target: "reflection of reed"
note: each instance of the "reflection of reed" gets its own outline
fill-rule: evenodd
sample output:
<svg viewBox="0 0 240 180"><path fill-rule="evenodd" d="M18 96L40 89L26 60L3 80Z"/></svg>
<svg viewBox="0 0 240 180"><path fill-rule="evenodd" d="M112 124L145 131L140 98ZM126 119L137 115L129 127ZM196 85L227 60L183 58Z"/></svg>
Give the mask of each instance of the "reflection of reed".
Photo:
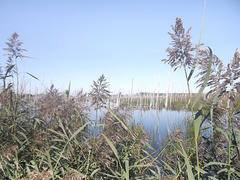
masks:
<svg viewBox="0 0 240 180"><path fill-rule="evenodd" d="M137 124L140 124L145 128L143 129L149 133L149 142L154 149L157 150L161 149L165 143L166 138L173 132L175 128L178 128L184 130L182 131L186 130L182 127L186 121L182 121L187 118L184 114L189 114L183 111L174 111L167 109L157 110L153 109L149 110L145 109L140 110L132 109L134 110L130 111L132 114L133 122Z"/></svg>
<svg viewBox="0 0 240 180"><path fill-rule="evenodd" d="M157 120L157 126L159 138L160 144L162 143L161 138L160 125L160 120L159 115L160 111L156 110Z"/></svg>
<svg viewBox="0 0 240 180"><path fill-rule="evenodd" d="M170 136L170 131L168 117L168 109L166 109L166 120L167 124L168 136Z"/></svg>
<svg viewBox="0 0 240 180"><path fill-rule="evenodd" d="M158 149L159 145L158 146L157 130L157 126L155 114L156 114L156 110L149 110L150 120L152 121L149 123L153 123L153 128L150 130L151 134L150 134L152 141L152 146L154 149Z"/></svg>
<svg viewBox="0 0 240 180"><path fill-rule="evenodd" d="M154 110L150 110L149 112L150 114L151 120L155 122L153 122L154 126L154 132L156 132L156 125L155 121ZM151 121L150 123L152 123Z"/></svg>

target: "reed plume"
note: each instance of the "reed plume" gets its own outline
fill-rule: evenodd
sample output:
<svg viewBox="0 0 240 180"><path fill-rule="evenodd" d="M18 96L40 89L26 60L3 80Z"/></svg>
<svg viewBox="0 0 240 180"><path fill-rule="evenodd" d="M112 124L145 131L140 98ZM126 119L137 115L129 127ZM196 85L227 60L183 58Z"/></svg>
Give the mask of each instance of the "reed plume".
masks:
<svg viewBox="0 0 240 180"><path fill-rule="evenodd" d="M193 65L193 56L192 51L193 53L195 49L192 45L190 33L191 28L190 28L185 32L181 18L178 18L177 16L175 26L171 26L174 33L172 33L168 32L172 39L172 43L169 44L173 47L171 47L167 48L166 52L168 52L168 59L165 59L161 60L165 63L168 63L173 69L174 67L174 71L183 66L185 70L185 68L191 68Z"/></svg>

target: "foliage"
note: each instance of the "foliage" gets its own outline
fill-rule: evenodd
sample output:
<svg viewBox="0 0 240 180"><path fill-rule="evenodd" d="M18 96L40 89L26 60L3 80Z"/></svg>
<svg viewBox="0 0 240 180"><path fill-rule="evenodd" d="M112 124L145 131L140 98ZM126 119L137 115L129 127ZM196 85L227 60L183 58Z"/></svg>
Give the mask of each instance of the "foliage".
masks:
<svg viewBox="0 0 240 180"><path fill-rule="evenodd" d="M232 60L225 66L217 56L213 54L211 49L200 49L200 43L194 49L191 42L190 29L185 32L181 19L177 17L175 26L171 26L174 33L169 33L172 39L171 47L167 49L169 59L162 60L176 70L183 67L190 95L189 82L196 66L198 70L196 85L201 88L194 97L189 96L189 104L185 99L180 106L190 107L192 111L192 119L188 121L186 132L177 129L171 133L162 149L156 151L148 144L149 136L140 125L129 125L128 115L120 109L109 109L105 107L107 112L100 125L95 122L95 126L101 126L99 134L92 137L89 132L92 122L88 118L89 107L87 94L81 91L75 96L70 96L70 84L66 94L62 94L52 85L44 94L32 95L20 94L13 89L14 82L9 79L18 76L16 59L23 57L22 42L18 40L18 34L14 33L7 43L8 58L5 71L0 73L3 82L0 94L0 179L128 179L240 179L240 129L239 125L240 113L240 85L239 81L240 73L240 53L237 48ZM107 89L109 85L103 74L97 81L93 81L92 90L90 95L96 110L106 105L107 101L110 97L110 93ZM196 51L195 58L193 58L193 51ZM191 68L190 74L186 71ZM207 93L203 94L205 88ZM152 102L156 101L153 97Z"/></svg>
<svg viewBox="0 0 240 180"><path fill-rule="evenodd" d="M182 47L184 47L184 41L176 41L179 34L175 29L177 27L180 27L182 34L184 31L178 18L177 18L175 27L173 30L175 30L175 36L170 33L171 37L175 40L174 48L180 48L179 50L175 49L167 49L170 59L163 61L167 62L176 69L180 66L195 64L199 70L196 83L200 89L192 105L193 108L199 100L203 93L203 91L207 86L207 91L205 100L201 100L201 104L199 106L199 110L195 113L192 109L193 117L185 134L180 142L170 143L168 144L163 157L163 163L167 172L174 175L177 178L182 177L190 179L196 178L197 179L203 178L214 179L240 179L240 174L239 141L237 141L239 125L239 108L237 100L239 96L240 54L238 49L235 51L234 56L230 63L225 67L220 59L212 53L211 49L207 50L201 49L197 51L196 60L188 58L190 62L183 61L181 54L177 54L177 52L182 52ZM186 78L187 82L191 79ZM190 77L186 74L185 70L185 76Z"/></svg>
<svg viewBox="0 0 240 180"><path fill-rule="evenodd" d="M122 114L116 109L112 111L109 109L104 118L104 127L101 131L97 137L95 141L91 138L87 140L87 146L93 147L93 142L95 147L96 148L92 148L93 157L89 162L95 162L94 168L99 170L98 177L97 175L93 176L97 179L101 177L104 179L121 179L123 176L127 179L134 179L138 177L148 176L148 169L155 164L149 159L145 157L144 149L148 140L148 136L141 126L134 126L131 130L126 126L127 120L127 116L124 114ZM86 155L88 153L86 150ZM125 177L128 176L128 178Z"/></svg>
<svg viewBox="0 0 240 180"><path fill-rule="evenodd" d="M79 116L74 115L70 116L66 115L72 112L72 105L64 109L64 113L55 111L52 115L47 111L42 110L47 114L32 114L30 111L18 112L14 115L9 108L9 103L1 109L1 129L0 134L1 138L0 177L2 179L8 178L13 179L62 179L80 178L94 179L98 178L107 179L118 179L123 177L127 178L148 176L149 168L153 166L154 162L147 158L143 150L146 145L148 136L140 126L133 127L131 130L126 127L127 120L125 115L120 114L118 110L110 111L106 114L105 118L104 128L96 138L94 150L92 138L89 138L87 128L90 124L90 121L86 121L78 110ZM53 102L61 102L56 89L52 87L46 95ZM38 104L42 103L46 100L44 96L39 99ZM55 104L51 104L48 108L54 110ZM12 132L13 122L15 121L14 130ZM26 103L31 105L31 100ZM46 117L50 117L47 122Z"/></svg>
<svg viewBox="0 0 240 180"><path fill-rule="evenodd" d="M92 141L89 131L89 127L91 123L87 118L89 109L87 101L87 95L80 90L74 98L68 93L67 97L59 92L53 85L43 94L30 95L24 94L16 94L11 83L4 80L8 78L13 77L18 74L9 75L14 66L10 65L6 70L5 74L1 76L4 81L3 88L0 94L0 173L0 179L20 179L24 180L31 179L116 179L149 176L148 173L154 163L143 151L147 143L147 134L140 126L132 127L132 129L128 129L127 125L127 117L116 110L113 112L111 110L106 114L104 126L100 134L96 137L96 141ZM106 104L105 100L110 96L110 92L106 89L108 85L103 74L94 84L92 93L94 102L98 108ZM16 41L18 36L14 35ZM17 58L21 55L17 53Z"/></svg>

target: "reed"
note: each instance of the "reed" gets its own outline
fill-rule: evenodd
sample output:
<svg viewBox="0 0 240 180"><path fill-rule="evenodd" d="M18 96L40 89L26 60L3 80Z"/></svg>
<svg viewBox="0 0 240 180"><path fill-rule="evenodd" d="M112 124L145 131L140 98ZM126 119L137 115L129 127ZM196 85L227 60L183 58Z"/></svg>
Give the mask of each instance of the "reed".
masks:
<svg viewBox="0 0 240 180"><path fill-rule="evenodd" d="M9 55L5 70L1 73L2 85L0 96L0 179L131 179L240 179L240 133L239 129L240 109L240 85L239 81L240 73L240 53L237 48L232 59L225 67L220 59L212 52L211 48L201 50L202 44L192 47L190 29L186 31L180 18L176 18L176 24L172 27L173 33L169 33L173 41L173 47L168 48L169 58L162 60L176 70L183 67L183 76L187 79L188 95L171 94L165 99L165 94L155 93L143 93L133 94L133 82L132 80L131 96L123 96L119 93L117 100L121 106L112 109L105 107L111 93L107 90L108 84L103 74L97 81L93 81L92 92L88 94L81 91L75 96L70 95L70 84L65 94L58 91L53 84L43 94L27 95L18 91L19 82L17 67L17 59L24 56L20 53L26 50L21 49L22 42L18 40L18 36L15 32L7 43ZM150 136L141 125L129 124L130 115L120 107L124 106L131 110L135 107L144 108L165 108L169 108L168 102L171 102L171 109L187 106L192 111L192 118L187 121L187 127L185 131L178 129L169 133L167 138L160 149L155 149L149 145L150 141ZM97 120L97 110L104 107L106 113L101 122L89 120L89 113L92 106L95 106ZM191 95L189 84L195 69L199 69L196 83L199 88L199 93ZM90 131L91 126L103 127L92 137ZM91 106L87 97L91 97ZM17 79L16 85L14 79ZM15 59L14 63L11 58Z"/></svg>
<svg viewBox="0 0 240 180"><path fill-rule="evenodd" d="M240 54L237 48L234 54L234 57L226 67L222 63L217 56L213 54L211 49L198 49L194 60L188 52L181 56L182 48L187 48L191 51L191 48L180 42L189 42L189 29L184 36L180 34L185 32L182 25L181 19L177 18L176 21L176 25L172 28L176 34L169 33L173 40L174 48L168 48L166 52L169 52L169 59L162 61L166 62L176 69L180 68L182 65L184 68L184 73L188 83L196 67L200 71L197 75L198 79L196 82L200 88L198 93L193 101L190 101L193 117L186 134L187 139L176 144L177 143L171 145L175 148L169 148L165 155L169 157L170 152L174 158L178 157L178 161L171 165L170 160L163 162L175 177L176 179L181 176L185 178L192 179L210 178L211 179L234 179L239 178L239 155L239 150L238 143L236 143L237 132L233 127L238 127L237 122L238 122L239 114L236 99L239 95L239 85L238 80L239 76ZM209 89L205 96L209 98L200 100L206 87ZM199 109L195 114L193 109L199 101L200 102ZM189 66L191 70L189 76L185 68ZM219 145L222 149L222 154L221 159L219 155ZM180 37L187 38L183 41L177 41ZM205 124L210 121L207 128L202 127ZM211 129L211 133L206 133L207 129ZM174 47L182 47L179 49ZM190 55L187 58L186 54ZM191 43L186 44L191 45Z"/></svg>

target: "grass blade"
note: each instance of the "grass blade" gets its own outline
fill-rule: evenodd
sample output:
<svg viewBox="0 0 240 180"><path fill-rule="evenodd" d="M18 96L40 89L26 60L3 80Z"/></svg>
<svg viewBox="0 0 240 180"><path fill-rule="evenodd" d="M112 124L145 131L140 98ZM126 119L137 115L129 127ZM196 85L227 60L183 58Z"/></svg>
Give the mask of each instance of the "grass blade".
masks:
<svg viewBox="0 0 240 180"><path fill-rule="evenodd" d="M103 133L102 135L105 139L108 144L114 153L119 162L120 162L120 161L117 150L111 141L112 140L109 140Z"/></svg>
<svg viewBox="0 0 240 180"><path fill-rule="evenodd" d="M79 134L82 130L84 130L86 126L90 123L90 121L86 123L77 130L69 139L65 145L59 156L58 160L57 160L55 165L54 170L56 169L58 164L60 160L63 156L63 152L64 152L67 146L74 137L75 139L75 135L76 137L78 133Z"/></svg>
<svg viewBox="0 0 240 180"><path fill-rule="evenodd" d="M193 173L192 168L189 161L188 157L181 143L180 142L181 149L182 147L182 152L185 160L186 166L187 164L187 169L188 179L192 180L195 179Z"/></svg>
<svg viewBox="0 0 240 180"><path fill-rule="evenodd" d="M167 163L162 160L161 160L167 168L169 170L176 176L177 176L177 172L172 169Z"/></svg>
<svg viewBox="0 0 240 180"><path fill-rule="evenodd" d="M195 139L196 141L198 139L200 128L200 126L202 118L202 110L200 109L197 114L193 122L194 129Z"/></svg>
<svg viewBox="0 0 240 180"><path fill-rule="evenodd" d="M205 79L196 97L192 106L192 108L194 107L199 100L203 92L203 91L205 88L209 79L209 78L211 71L212 62L213 58L212 51L210 47L208 47L210 52L210 57L209 55L210 60L209 61L208 68Z"/></svg>
<svg viewBox="0 0 240 180"><path fill-rule="evenodd" d="M203 169L209 166L214 165L227 166L228 166L230 165L225 163L219 162L210 162L206 164L203 168Z"/></svg>
<svg viewBox="0 0 240 180"><path fill-rule="evenodd" d="M126 159L125 162L125 169L126 167L125 175L125 179L128 180L129 180L129 159Z"/></svg>
<svg viewBox="0 0 240 180"><path fill-rule="evenodd" d="M205 15L206 4L206 0L204 2L204 8L203 17L201 29L199 40L197 51L196 55L195 56L195 60L192 70L190 72L187 80L190 81L191 78L195 70L196 66L196 61L198 56L198 52L201 44L201 40L202 36L204 23Z"/></svg>
<svg viewBox="0 0 240 180"><path fill-rule="evenodd" d="M27 72L26 72L28 75L39 81L39 79L35 76Z"/></svg>

